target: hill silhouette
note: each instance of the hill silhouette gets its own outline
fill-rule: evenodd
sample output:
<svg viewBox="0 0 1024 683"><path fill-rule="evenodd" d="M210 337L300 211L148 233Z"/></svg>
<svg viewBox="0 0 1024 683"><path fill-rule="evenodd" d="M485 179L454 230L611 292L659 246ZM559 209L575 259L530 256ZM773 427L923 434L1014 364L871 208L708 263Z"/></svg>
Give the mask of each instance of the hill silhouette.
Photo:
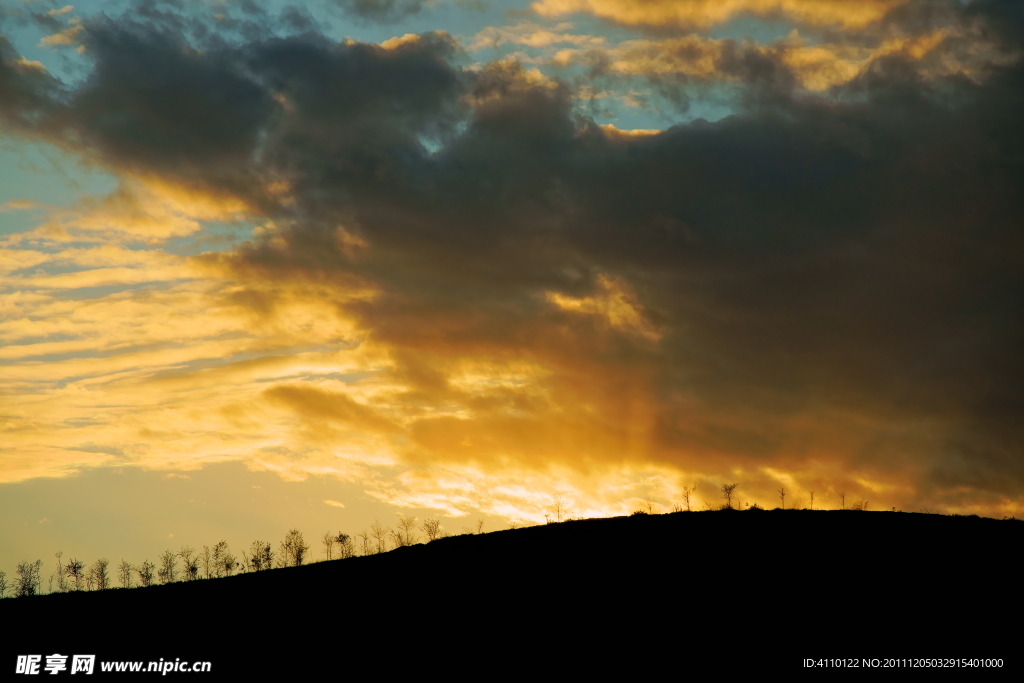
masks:
<svg viewBox="0 0 1024 683"><path fill-rule="evenodd" d="M57 594L0 601L9 667L17 654L94 653L102 660L211 660L215 678L251 674L354 674L365 666L381 674L443 666L454 676L495 675L517 669L551 676L622 669L641 676L666 670L680 675L797 672L804 658L1003 658L1004 670L1015 667L1021 602L1020 551L1024 528L1021 521L905 513L779 510L695 512L585 520L443 539L375 555L223 578L143 588Z"/></svg>

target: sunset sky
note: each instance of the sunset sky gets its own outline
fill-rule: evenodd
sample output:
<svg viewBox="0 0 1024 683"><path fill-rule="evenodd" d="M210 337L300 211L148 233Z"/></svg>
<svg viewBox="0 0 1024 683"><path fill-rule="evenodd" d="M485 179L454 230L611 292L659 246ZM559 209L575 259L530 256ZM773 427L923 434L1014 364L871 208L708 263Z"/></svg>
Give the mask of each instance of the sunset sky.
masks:
<svg viewBox="0 0 1024 683"><path fill-rule="evenodd" d="M1024 15L1020 0L325 0L301 4L242 0L0 1L0 570L55 553L141 562L167 548L229 541L236 552L258 537L276 542L295 526L310 540L329 530L353 533L401 513L440 519L449 532L543 522L556 495L579 517L627 514L648 498L665 511L695 484L694 509L721 504L720 487L735 482L740 501L775 507L785 486L786 504L827 509L866 500L871 508L1005 516L1024 513Z"/></svg>

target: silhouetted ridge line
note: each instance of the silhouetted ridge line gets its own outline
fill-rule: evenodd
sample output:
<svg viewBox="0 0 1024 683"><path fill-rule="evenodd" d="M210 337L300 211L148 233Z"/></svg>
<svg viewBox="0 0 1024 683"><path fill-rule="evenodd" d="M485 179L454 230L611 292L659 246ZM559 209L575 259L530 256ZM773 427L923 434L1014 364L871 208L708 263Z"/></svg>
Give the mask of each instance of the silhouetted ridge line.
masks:
<svg viewBox="0 0 1024 683"><path fill-rule="evenodd" d="M994 606L1012 611L1021 604L1019 582L1012 573L1024 531L1020 521L918 514L774 510L756 514L705 512L579 520L477 535L456 536L399 548L387 553L203 581L97 593L70 593L3 601L0 612L7 623L20 624L12 640L26 647L151 651L156 644L176 656L244 663L246 655L267 647L274 651L327 652L338 646L383 656L396 629L425 633L424 639L406 647L425 656L432 634L456 634L471 647L493 647L495 643L534 642L532 634L550 619L564 626L563 637L590 652L601 642L611 642L615 648L593 656L624 658L631 649L655 650L647 656L670 659L675 649L660 650L662 637L689 638L709 652L739 648L763 658L840 656L843 647L848 656L877 656L884 648L911 647L886 624L914 632L934 649L959 648L957 656L1009 656L1010 650L996 651L1012 631L978 630L977 623L991 623ZM52 629L53 615L88 615L89 629L70 634ZM223 638L218 630L196 638L198 624L219 623L242 640ZM768 629L782 605L792 617L780 632ZM757 639L742 638L748 624L756 624ZM542 648L523 655L526 660L540 656ZM950 605L957 605L958 619L950 619ZM285 667L275 660L261 667Z"/></svg>

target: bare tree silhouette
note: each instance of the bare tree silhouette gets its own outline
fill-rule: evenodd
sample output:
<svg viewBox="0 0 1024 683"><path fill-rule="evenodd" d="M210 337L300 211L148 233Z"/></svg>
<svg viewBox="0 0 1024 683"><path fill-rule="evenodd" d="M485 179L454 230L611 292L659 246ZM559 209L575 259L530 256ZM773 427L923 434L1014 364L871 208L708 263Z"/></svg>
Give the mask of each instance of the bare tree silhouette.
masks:
<svg viewBox="0 0 1024 683"><path fill-rule="evenodd" d="M123 588L132 588L132 574L133 570L130 564L126 561L122 560L118 568L118 578L120 583Z"/></svg>
<svg viewBox="0 0 1024 683"><path fill-rule="evenodd" d="M782 509L785 509L785 499L786 493L784 485L777 490L778 494L779 493L782 503Z"/></svg>
<svg viewBox="0 0 1024 683"><path fill-rule="evenodd" d="M178 553L182 561L183 580L188 581L193 581L199 579L199 558L193 548L189 546L182 546Z"/></svg>
<svg viewBox="0 0 1024 683"><path fill-rule="evenodd" d="M390 533L390 529L382 525L376 518L374 523L370 529L370 536L375 542L376 547L374 552L377 554L385 552L387 549L387 540Z"/></svg>
<svg viewBox="0 0 1024 683"><path fill-rule="evenodd" d="M734 483L732 484L723 484L721 489L723 498L727 499L726 500L726 509L732 509L732 500L735 490L739 483Z"/></svg>
<svg viewBox="0 0 1024 683"><path fill-rule="evenodd" d="M57 588L58 592L64 592L68 590L68 587L66 569L62 562L62 551L58 551L55 555L56 561L56 570L53 576L56 578Z"/></svg>
<svg viewBox="0 0 1024 683"><path fill-rule="evenodd" d="M15 596L22 597L36 595L39 593L41 582L41 569L42 563L40 559L33 562L22 562L17 565L16 570L17 577L14 586Z"/></svg>
<svg viewBox="0 0 1024 683"><path fill-rule="evenodd" d="M813 510L814 508L814 491L810 491L809 493L810 497L810 509Z"/></svg>
<svg viewBox="0 0 1024 683"><path fill-rule="evenodd" d="M7 588L7 583L6 572L0 570L0 599L4 599Z"/></svg>
<svg viewBox="0 0 1024 683"><path fill-rule="evenodd" d="M692 486L686 485L683 486L682 493L683 502L687 511L692 511L691 502L692 497L696 491L696 483Z"/></svg>
<svg viewBox="0 0 1024 683"><path fill-rule="evenodd" d="M214 565L210 548L204 544L202 553L199 554L199 561L202 572L204 578L209 579L211 578Z"/></svg>
<svg viewBox="0 0 1024 683"><path fill-rule="evenodd" d="M71 559L66 566L66 572L73 582L73 590L78 591L82 591L85 580L84 563L76 559Z"/></svg>
<svg viewBox="0 0 1024 683"><path fill-rule="evenodd" d="M216 545L220 546L220 555L217 559L220 564L219 570L221 577L229 577L239 567L239 560L231 552L227 547L227 541L222 541Z"/></svg>
<svg viewBox="0 0 1024 683"><path fill-rule="evenodd" d="M280 544L279 551L279 561L283 567L296 566L301 566L305 562L308 553L309 547L305 542L302 533L296 529L292 529L286 535L284 540Z"/></svg>
<svg viewBox="0 0 1024 683"><path fill-rule="evenodd" d="M428 539L428 541L432 541L440 537L441 532L440 525L440 521L436 519L425 519L420 528L424 532Z"/></svg>
<svg viewBox="0 0 1024 683"><path fill-rule="evenodd" d="M255 571L263 571L273 568L273 555L271 543L255 540L250 547L250 553L246 560L248 570Z"/></svg>
<svg viewBox="0 0 1024 683"><path fill-rule="evenodd" d="M347 559L355 556L356 552L354 541L352 537L339 531L333 540L338 546L339 559Z"/></svg>
<svg viewBox="0 0 1024 683"><path fill-rule="evenodd" d="M153 585L154 579L154 573L155 565L147 560L146 560L136 568L136 572L138 573L141 586L146 587Z"/></svg>
<svg viewBox="0 0 1024 683"><path fill-rule="evenodd" d="M405 516L398 512L398 529L392 532L396 547L402 547L412 545L418 542L416 534L416 517L409 516Z"/></svg>
<svg viewBox="0 0 1024 683"><path fill-rule="evenodd" d="M272 547L271 543L267 542L264 546L262 552L262 557L264 569L268 570L272 568L273 564L273 554Z"/></svg>
<svg viewBox="0 0 1024 683"><path fill-rule="evenodd" d="M568 514L568 504L565 498L560 493L556 493L552 498L552 502L549 509L551 514L556 522L562 522Z"/></svg>
<svg viewBox="0 0 1024 683"><path fill-rule="evenodd" d="M224 539L215 545L211 553L211 573L217 578L225 576L230 576L235 568L236 560L235 556L230 553L228 544Z"/></svg>
<svg viewBox="0 0 1024 683"><path fill-rule="evenodd" d="M100 558L95 561L90 572L95 590L107 590L110 586L110 581L108 571L109 561L105 558Z"/></svg>
<svg viewBox="0 0 1024 683"><path fill-rule="evenodd" d="M332 532L328 531L323 534L321 541L324 548L325 555L325 559L330 562L333 558L333 553L335 542L335 538Z"/></svg>
<svg viewBox="0 0 1024 683"><path fill-rule="evenodd" d="M158 570L157 575L161 583L166 584L172 583L177 581L177 555L171 550L165 550L160 557L160 566Z"/></svg>
<svg viewBox="0 0 1024 683"><path fill-rule="evenodd" d="M845 506L845 501L846 493L844 492L840 492L836 494L839 499L841 504L841 509L846 509Z"/></svg>

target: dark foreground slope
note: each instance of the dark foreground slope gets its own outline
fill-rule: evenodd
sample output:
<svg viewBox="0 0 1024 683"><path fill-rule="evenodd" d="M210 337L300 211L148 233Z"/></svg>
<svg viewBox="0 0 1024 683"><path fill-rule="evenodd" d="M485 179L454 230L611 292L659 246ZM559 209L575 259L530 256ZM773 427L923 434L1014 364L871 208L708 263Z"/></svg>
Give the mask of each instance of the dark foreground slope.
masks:
<svg viewBox="0 0 1024 683"><path fill-rule="evenodd" d="M350 674L365 670L422 672L441 666L451 678L488 677L514 669L551 675L623 668L637 676L668 671L679 675L798 672L803 658L1003 658L1007 667L1019 666L1021 595L1020 554L1024 523L980 518L873 512L746 511L689 513L580 521L447 539L378 555L214 580L130 590L64 594L0 601L0 623L4 624L2 668L13 668L16 654L96 653L99 660L131 659L210 660L217 678L241 673Z"/></svg>

